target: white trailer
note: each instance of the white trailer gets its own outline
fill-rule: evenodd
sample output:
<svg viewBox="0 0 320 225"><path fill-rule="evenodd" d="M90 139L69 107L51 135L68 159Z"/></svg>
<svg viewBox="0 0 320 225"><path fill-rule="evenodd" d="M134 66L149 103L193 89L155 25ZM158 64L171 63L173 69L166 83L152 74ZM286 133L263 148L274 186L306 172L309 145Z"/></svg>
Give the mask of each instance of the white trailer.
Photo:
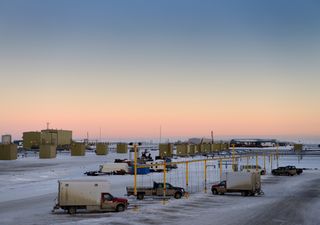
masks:
<svg viewBox="0 0 320 225"><path fill-rule="evenodd" d="M123 171L126 173L129 173L129 167L127 163L106 163L102 165L100 165L100 169L99 172L104 173L111 173Z"/></svg>
<svg viewBox="0 0 320 225"><path fill-rule="evenodd" d="M122 211L126 209L128 204L127 199L116 198L111 195L111 185L109 181L103 180L94 180L90 179L90 180L79 179L77 180L62 180L58 181L58 192L57 203L53 210L60 208L66 210L71 214L76 213L77 209L85 209L89 211Z"/></svg>

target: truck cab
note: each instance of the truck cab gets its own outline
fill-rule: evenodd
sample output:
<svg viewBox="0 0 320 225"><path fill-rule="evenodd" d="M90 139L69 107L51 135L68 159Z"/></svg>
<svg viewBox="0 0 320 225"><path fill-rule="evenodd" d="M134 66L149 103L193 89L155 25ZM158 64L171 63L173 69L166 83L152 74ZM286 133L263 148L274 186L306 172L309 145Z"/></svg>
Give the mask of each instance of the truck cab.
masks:
<svg viewBox="0 0 320 225"><path fill-rule="evenodd" d="M226 180L222 181L218 183L212 185L212 192L214 195L219 194L224 194L227 190L226 185L226 181L224 181Z"/></svg>
<svg viewBox="0 0 320 225"><path fill-rule="evenodd" d="M119 212L123 211L127 208L128 204L128 200L123 198L118 198L114 197L109 193L102 193L101 196L101 209L104 210L111 211L115 211Z"/></svg>

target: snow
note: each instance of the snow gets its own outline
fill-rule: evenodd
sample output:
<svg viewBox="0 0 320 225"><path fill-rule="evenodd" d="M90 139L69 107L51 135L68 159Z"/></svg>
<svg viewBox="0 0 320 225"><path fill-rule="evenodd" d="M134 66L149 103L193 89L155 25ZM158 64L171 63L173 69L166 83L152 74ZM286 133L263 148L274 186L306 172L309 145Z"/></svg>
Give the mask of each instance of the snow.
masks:
<svg viewBox="0 0 320 225"><path fill-rule="evenodd" d="M320 167L320 158L307 156L301 159L296 156L279 156L279 166L292 165L302 168L310 168L301 175L293 177L275 177L270 174L271 166L268 157L266 161L267 176L262 176L262 187L266 196L246 198L236 195L214 196L210 193L210 184L220 179L219 174L218 161L207 161L207 194L204 190L204 162L189 163L189 185L186 187L186 164L179 164L178 169L167 172L167 181L173 185L184 187L191 193L189 197L178 200L172 199L165 201L159 198L148 198L143 201L138 201L133 197L129 197L130 209L122 213L83 213L72 216L63 213L51 214L50 211L54 204L54 200L57 194L57 181L61 179L96 179L96 177L87 177L83 173L89 170L97 170L100 164L107 162L113 162L115 158L130 159L129 154L121 154L111 153L106 156L98 156L88 151L85 157L72 157L67 154L58 154L57 159L39 159L33 156L12 161L0 161L0 213L3 224L134 224L161 224L165 223L178 224L206 224L245 224L251 216L254 222L258 213L264 219L266 206L276 207L284 202L296 201L292 198L297 195L302 184L313 183L320 183L319 177L320 171L315 169ZM309 196L307 201L303 201L303 215L295 219L300 222L301 218L308 224L320 224L318 217L312 216L320 211L313 207L319 206L319 199ZM133 186L133 176L128 174L123 176L102 176L111 182L113 195L121 197L125 195L125 186ZM138 176L138 185L149 186L154 181L162 181L164 173L153 173L151 174ZM273 222L277 224L289 219L279 215ZM231 171L231 166L223 163L223 171ZM242 158L238 165L243 165L247 164L247 158ZM256 164L255 158L249 158L249 164ZM188 158L179 158L175 161L192 160ZM259 157L259 165L263 166L263 158ZM277 166L273 158L273 169ZM198 159L205 158L199 156L192 159ZM284 205L292 210L290 205ZM158 152L152 151L153 156ZM309 193L305 192L301 198ZM278 215L276 211L272 213Z"/></svg>

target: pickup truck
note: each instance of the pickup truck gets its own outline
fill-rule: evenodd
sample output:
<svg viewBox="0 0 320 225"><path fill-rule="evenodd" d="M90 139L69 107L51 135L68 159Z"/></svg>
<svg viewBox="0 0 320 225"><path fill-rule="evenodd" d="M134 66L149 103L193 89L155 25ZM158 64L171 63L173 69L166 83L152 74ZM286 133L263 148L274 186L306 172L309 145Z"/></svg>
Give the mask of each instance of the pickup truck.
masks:
<svg viewBox="0 0 320 225"><path fill-rule="evenodd" d="M294 166L288 166L284 167L278 167L277 169L273 169L272 172L273 175L281 176L282 175L289 176L293 176L299 174L303 173L302 172L302 169L298 169Z"/></svg>
<svg viewBox="0 0 320 225"><path fill-rule="evenodd" d="M153 187L137 187L137 199L139 200L143 200L144 198L144 196L164 196L164 183L160 183L154 182L153 185ZM185 189L180 187L175 187L168 183L166 183L166 189L165 196L172 196L177 199L180 199L181 197L186 195ZM127 187L127 195L129 196L134 195L134 188L132 187Z"/></svg>

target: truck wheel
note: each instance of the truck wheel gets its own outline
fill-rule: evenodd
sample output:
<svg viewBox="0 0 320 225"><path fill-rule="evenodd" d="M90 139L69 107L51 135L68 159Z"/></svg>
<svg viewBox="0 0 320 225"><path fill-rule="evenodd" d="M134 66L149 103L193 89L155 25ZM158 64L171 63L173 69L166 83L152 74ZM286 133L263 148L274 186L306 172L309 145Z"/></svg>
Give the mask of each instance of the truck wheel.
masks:
<svg viewBox="0 0 320 225"><path fill-rule="evenodd" d="M123 212L125 210L125 206L123 204L119 204L116 208L116 211L119 212Z"/></svg>
<svg viewBox="0 0 320 225"><path fill-rule="evenodd" d="M142 193L138 193L137 196L138 201L139 200L143 200L144 198L144 194Z"/></svg>
<svg viewBox="0 0 320 225"><path fill-rule="evenodd" d="M77 213L75 212L77 211L76 207L69 207L68 209L68 213L72 215Z"/></svg>
<svg viewBox="0 0 320 225"><path fill-rule="evenodd" d="M217 195L218 193L218 191L216 189L212 189L212 193L213 195Z"/></svg>
<svg viewBox="0 0 320 225"><path fill-rule="evenodd" d="M180 199L182 196L181 192L176 192L174 196L175 199Z"/></svg>

